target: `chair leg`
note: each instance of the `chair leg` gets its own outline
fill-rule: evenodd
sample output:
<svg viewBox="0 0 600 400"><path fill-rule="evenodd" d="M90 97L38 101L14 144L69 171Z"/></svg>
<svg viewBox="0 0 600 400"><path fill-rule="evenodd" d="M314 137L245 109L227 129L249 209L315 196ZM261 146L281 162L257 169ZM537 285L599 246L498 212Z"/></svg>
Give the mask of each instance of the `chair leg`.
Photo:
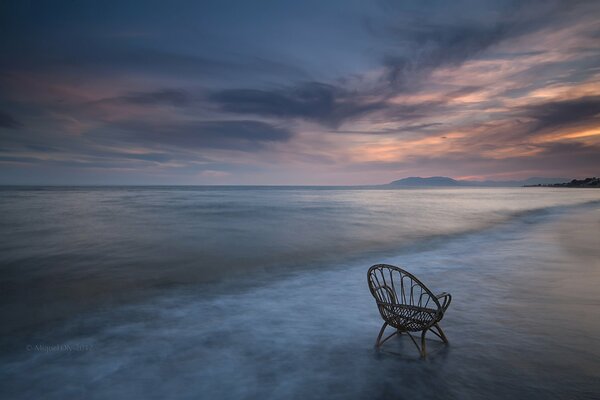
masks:
<svg viewBox="0 0 600 400"><path fill-rule="evenodd" d="M440 326L436 323L433 327L423 330L421 334L421 343L420 347L409 331L406 332L415 345L419 351L421 357L426 359L426 335L428 330L430 330L446 343L449 343L443 331ZM398 330L394 331L391 335L382 340L381 340L388 323L385 321L381 328L375 343L375 347L378 348L385 342L393 336L403 334ZM431 329L435 326L436 330Z"/></svg>
<svg viewBox="0 0 600 400"><path fill-rule="evenodd" d="M380 341L383 334L388 324L389 323L385 322L384 323L380 331L376 341L375 347L379 348L380 347L382 343Z"/></svg>
<svg viewBox="0 0 600 400"><path fill-rule="evenodd" d="M422 349L412 335L408 331L406 332L413 343L419 352L421 356L423 356L423 352Z"/></svg>
<svg viewBox="0 0 600 400"><path fill-rule="evenodd" d="M437 330L439 334L438 336L440 337L445 344L448 344L449 342L443 331L439 325L440 324L436 324L438 323L434 324L434 325Z"/></svg>
<svg viewBox="0 0 600 400"><path fill-rule="evenodd" d="M439 325L438 324L434 324L433 326L428 329L433 333L439 338L441 339L443 343L448 344L449 342L443 331Z"/></svg>
<svg viewBox="0 0 600 400"><path fill-rule="evenodd" d="M382 327L379 333L376 343L376 348L378 348L382 346L386 341L393 337L397 335L400 335L402 333L398 330L396 330L391 334L383 339L384 340L381 339L385 330L389 323L385 322Z"/></svg>

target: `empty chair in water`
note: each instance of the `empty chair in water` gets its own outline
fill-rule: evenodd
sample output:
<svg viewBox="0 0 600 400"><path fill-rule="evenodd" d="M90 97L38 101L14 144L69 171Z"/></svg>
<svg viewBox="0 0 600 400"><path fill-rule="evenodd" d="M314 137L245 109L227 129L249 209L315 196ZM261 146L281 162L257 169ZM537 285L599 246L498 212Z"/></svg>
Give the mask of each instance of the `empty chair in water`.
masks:
<svg viewBox="0 0 600 400"><path fill-rule="evenodd" d="M384 322L376 341L377 349L386 341L397 334L407 333L419 351L422 357L426 357L426 348L425 337L427 332L431 331L445 343L449 343L439 324L451 302L451 295L445 292L435 296L426 286L410 273L398 267L384 264L378 264L371 267L368 271L368 282L369 288L376 301L379 311ZM394 333L382 340L383 333L388 325L396 329ZM421 332L421 345L412 337L411 332Z"/></svg>

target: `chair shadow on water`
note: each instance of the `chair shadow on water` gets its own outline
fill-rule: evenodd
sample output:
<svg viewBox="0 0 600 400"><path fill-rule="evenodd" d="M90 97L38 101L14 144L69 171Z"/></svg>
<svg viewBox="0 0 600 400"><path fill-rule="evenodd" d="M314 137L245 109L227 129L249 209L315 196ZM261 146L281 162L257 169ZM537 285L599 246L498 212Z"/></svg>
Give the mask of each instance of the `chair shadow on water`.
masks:
<svg viewBox="0 0 600 400"><path fill-rule="evenodd" d="M384 343L393 338L403 338L402 346L408 339L416 346L422 359L427 356L427 344L431 341L426 338L427 334L434 335L444 344L448 344L448 340L439 324L450 304L452 298L450 294L445 292L435 295L421 282L414 276L408 272L398 267L385 264L378 264L372 266L368 271L368 282L370 291L376 301L377 306L384 323L380 330L375 346L379 349ZM385 332L388 327L394 328L394 332L385 336ZM414 334L420 332L420 338L416 338Z"/></svg>

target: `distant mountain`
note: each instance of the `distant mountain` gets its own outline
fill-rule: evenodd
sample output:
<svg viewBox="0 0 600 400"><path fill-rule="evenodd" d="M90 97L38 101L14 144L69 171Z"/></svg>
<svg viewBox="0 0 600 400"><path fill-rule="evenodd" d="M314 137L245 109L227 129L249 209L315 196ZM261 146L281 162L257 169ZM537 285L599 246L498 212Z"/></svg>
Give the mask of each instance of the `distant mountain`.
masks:
<svg viewBox="0 0 600 400"><path fill-rule="evenodd" d="M410 187L421 186L459 186L462 184L460 182L451 178L447 177L435 176L437 177L429 177L425 178L419 177L410 177L394 181L388 184L388 186L399 186L397 187L406 186Z"/></svg>
<svg viewBox="0 0 600 400"><path fill-rule="evenodd" d="M569 181L565 178L550 178L534 177L523 180L503 181L484 181L456 180L448 177L436 176L434 177L410 177L394 181L382 186L395 187L455 187L459 186L466 187L516 187L542 185L547 185L559 182Z"/></svg>

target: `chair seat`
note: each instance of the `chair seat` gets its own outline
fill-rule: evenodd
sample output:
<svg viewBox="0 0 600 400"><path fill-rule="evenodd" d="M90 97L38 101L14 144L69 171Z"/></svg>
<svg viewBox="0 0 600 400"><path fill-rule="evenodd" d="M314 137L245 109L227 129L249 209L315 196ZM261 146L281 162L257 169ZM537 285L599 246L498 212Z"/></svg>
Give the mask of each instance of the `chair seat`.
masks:
<svg viewBox="0 0 600 400"><path fill-rule="evenodd" d="M385 306L386 310L384 311L385 319L388 323L388 324L401 331L420 331L427 329L437 321L437 310L427 308L393 305L395 306Z"/></svg>

